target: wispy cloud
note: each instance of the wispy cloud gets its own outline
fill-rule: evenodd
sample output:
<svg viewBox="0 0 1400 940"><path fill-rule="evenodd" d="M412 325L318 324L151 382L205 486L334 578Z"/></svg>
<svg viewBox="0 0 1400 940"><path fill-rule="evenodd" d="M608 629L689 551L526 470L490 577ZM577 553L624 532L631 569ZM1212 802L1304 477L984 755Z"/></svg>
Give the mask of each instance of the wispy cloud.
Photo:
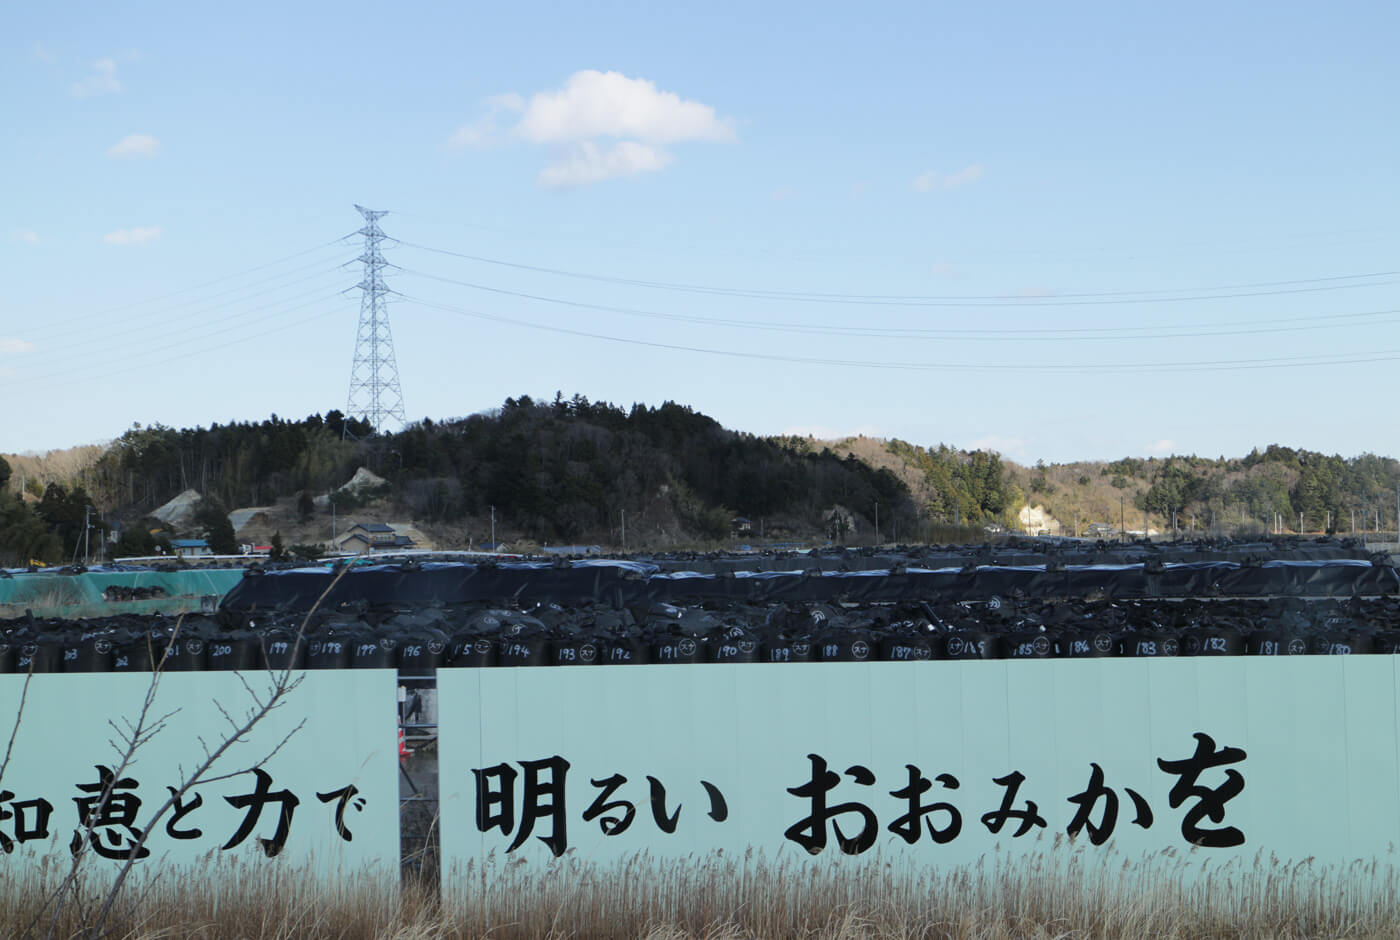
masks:
<svg viewBox="0 0 1400 940"><path fill-rule="evenodd" d="M1144 447L1144 453L1155 456L1160 455L1169 455L1174 452L1176 445L1174 440L1170 439L1161 439L1153 443L1149 444Z"/></svg>
<svg viewBox="0 0 1400 940"><path fill-rule="evenodd" d="M37 244L41 241L38 233L32 230L21 230L12 233L12 240L29 244Z"/></svg>
<svg viewBox="0 0 1400 940"><path fill-rule="evenodd" d="M158 239L161 235L161 226L149 226L115 230L104 235L103 240L106 244L120 246L141 245Z"/></svg>
<svg viewBox="0 0 1400 940"><path fill-rule="evenodd" d="M155 157L160 151L161 147L158 139L151 135L138 133L127 135L107 150L108 157L125 158Z"/></svg>
<svg viewBox="0 0 1400 940"><path fill-rule="evenodd" d="M537 180L544 186L572 186L657 171L673 162L666 146L689 141L730 141L735 137L732 121L718 116L713 107L658 89L654 82L611 71L582 70L571 75L560 89L535 93L528 98L514 93L487 98L485 114L455 131L448 141L453 148L478 148L510 140L551 147L556 156L541 172Z"/></svg>
<svg viewBox="0 0 1400 940"><path fill-rule="evenodd" d="M984 174L984 167L980 164L972 164L960 170L946 175L934 170L928 170L914 178L911 185L916 192L928 192L938 189L953 189L968 185L981 179Z"/></svg>
<svg viewBox="0 0 1400 940"><path fill-rule="evenodd" d="M92 65L92 74L70 86L73 96L81 98L122 92L124 87L117 76L117 64L113 58L104 58L95 61Z"/></svg>
<svg viewBox="0 0 1400 940"><path fill-rule="evenodd" d="M51 64L55 62L56 58L52 52L41 42L36 40L32 45L32 54L34 59L47 64Z"/></svg>
<svg viewBox="0 0 1400 940"><path fill-rule="evenodd" d="M973 164L947 176L943 180L943 186L947 189L956 188L976 182L982 178L984 171L982 164Z"/></svg>
<svg viewBox="0 0 1400 940"><path fill-rule="evenodd" d="M18 338L0 336L0 355L15 355L27 352L34 348L34 343Z"/></svg>
<svg viewBox="0 0 1400 940"><path fill-rule="evenodd" d="M457 129L449 140L449 146L455 149L478 148L486 147L501 142L503 131L501 124L502 116L520 113L524 108L524 101L519 94L509 93L488 97L484 102L486 109L485 113L475 121Z"/></svg>

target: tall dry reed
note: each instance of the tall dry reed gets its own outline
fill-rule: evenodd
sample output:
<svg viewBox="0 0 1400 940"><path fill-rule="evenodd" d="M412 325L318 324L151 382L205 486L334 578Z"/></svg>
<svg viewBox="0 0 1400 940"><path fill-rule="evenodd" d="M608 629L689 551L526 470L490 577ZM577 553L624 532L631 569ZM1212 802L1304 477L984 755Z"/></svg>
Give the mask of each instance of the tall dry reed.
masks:
<svg viewBox="0 0 1400 940"><path fill-rule="evenodd" d="M669 862L643 855L606 867L568 857L542 870L509 859L491 858L456 873L441 900L436 887L411 879L399 887L345 881L333 887L294 870L251 862L228 878L173 870L125 890L102 936L130 940L162 938L342 938L549 940L556 938L646 938L650 940L736 940L740 938L1001 940L1005 938L1216 937L1392 937L1400 935L1400 873L1387 864L1359 864L1340 870L1259 858L1251 865L1227 865L1198 876L1199 865L1170 854L1106 865L1081 853L1059 849L1017 860L995 855L975 866L941 873L888 859L839 864L720 855ZM21 936L54 873L39 871L0 884L0 922L6 936ZM100 885L78 893L62 912L54 937L84 937ZM47 918L33 936L47 934Z"/></svg>

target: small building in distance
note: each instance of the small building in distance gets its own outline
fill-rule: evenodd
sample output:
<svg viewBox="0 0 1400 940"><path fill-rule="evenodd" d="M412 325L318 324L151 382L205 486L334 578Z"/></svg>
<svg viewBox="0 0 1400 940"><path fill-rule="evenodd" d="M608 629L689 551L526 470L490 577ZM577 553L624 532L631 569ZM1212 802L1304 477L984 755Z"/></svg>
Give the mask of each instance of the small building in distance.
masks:
<svg viewBox="0 0 1400 940"><path fill-rule="evenodd" d="M172 548L175 554L180 557L194 557L209 556L214 554L205 539L176 539L171 541Z"/></svg>
<svg viewBox="0 0 1400 940"><path fill-rule="evenodd" d="M398 534L390 525L376 522L356 523L337 541L336 546L339 551L350 553L400 551L412 549L415 543L410 537Z"/></svg>
<svg viewBox="0 0 1400 940"><path fill-rule="evenodd" d="M1116 529L1112 524L1103 522L1091 523L1086 530L1086 536L1090 538L1100 539L1112 536L1116 534Z"/></svg>

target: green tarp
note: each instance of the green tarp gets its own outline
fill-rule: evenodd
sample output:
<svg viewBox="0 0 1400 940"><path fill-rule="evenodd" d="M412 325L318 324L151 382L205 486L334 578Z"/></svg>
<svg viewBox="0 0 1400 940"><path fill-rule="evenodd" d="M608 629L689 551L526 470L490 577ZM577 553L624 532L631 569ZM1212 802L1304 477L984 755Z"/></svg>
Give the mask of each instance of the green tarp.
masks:
<svg viewBox="0 0 1400 940"><path fill-rule="evenodd" d="M243 568L213 569L171 570L92 570L78 574L64 573L57 569L34 572L10 572L11 577L0 577L0 620L22 617L28 609L37 617L75 619L123 614L174 614L200 610L202 598L210 596L220 598L243 578Z"/></svg>

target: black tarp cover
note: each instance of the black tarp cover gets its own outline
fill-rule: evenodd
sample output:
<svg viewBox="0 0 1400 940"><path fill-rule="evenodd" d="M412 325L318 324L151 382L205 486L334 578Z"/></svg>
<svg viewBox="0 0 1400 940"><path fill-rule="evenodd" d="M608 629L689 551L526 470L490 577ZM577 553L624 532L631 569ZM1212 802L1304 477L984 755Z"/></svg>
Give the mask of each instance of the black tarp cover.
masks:
<svg viewBox="0 0 1400 940"><path fill-rule="evenodd" d="M885 603L910 600L987 601L995 597L1089 598L1206 597L1341 597L1391 594L1400 590L1396 569L1357 559L1235 561L1076 565L1000 565L971 563L940 568L907 567L851 571L736 571L717 574L691 571L662 572L648 563L599 559L569 563L517 562L484 565L458 562L357 566L344 570L301 568L252 572L225 595L222 606L231 611L266 609L296 610L362 605L372 608L480 603L636 606L661 601L729 600L758 603L799 602Z"/></svg>

